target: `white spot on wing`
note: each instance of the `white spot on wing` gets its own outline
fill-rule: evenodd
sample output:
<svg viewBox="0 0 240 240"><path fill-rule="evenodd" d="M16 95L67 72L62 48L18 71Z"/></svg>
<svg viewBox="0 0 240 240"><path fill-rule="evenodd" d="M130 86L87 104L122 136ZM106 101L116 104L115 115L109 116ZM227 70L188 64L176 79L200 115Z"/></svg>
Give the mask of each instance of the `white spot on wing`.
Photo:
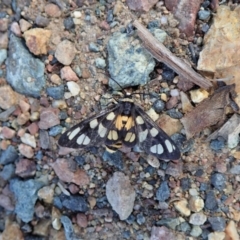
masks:
<svg viewBox="0 0 240 240"><path fill-rule="evenodd" d="M124 140L127 142L129 142L132 134L131 132L128 132L126 135Z"/></svg>
<svg viewBox="0 0 240 240"><path fill-rule="evenodd" d="M93 130L98 124L98 123L97 119L95 119L90 122L90 126Z"/></svg>
<svg viewBox="0 0 240 240"><path fill-rule="evenodd" d="M85 136L85 138L83 142L84 145L88 145L90 142L90 138L87 136Z"/></svg>
<svg viewBox="0 0 240 240"><path fill-rule="evenodd" d="M170 153L173 152L173 146L168 139L164 141L166 142L165 143L167 148Z"/></svg>
<svg viewBox="0 0 240 240"><path fill-rule="evenodd" d="M134 141L136 136L135 135L133 132L132 135L130 139L130 142L133 142Z"/></svg>
<svg viewBox="0 0 240 240"><path fill-rule="evenodd" d="M136 119L137 124L143 124L144 122L143 118L140 116L139 115Z"/></svg>
<svg viewBox="0 0 240 240"><path fill-rule="evenodd" d="M68 136L69 135L68 137L70 141L71 140L80 132L80 127L78 127L71 132L69 132Z"/></svg>
<svg viewBox="0 0 240 240"><path fill-rule="evenodd" d="M146 130L144 131L139 132L139 142L143 142L146 138L148 133L148 129L144 129Z"/></svg>
<svg viewBox="0 0 240 240"><path fill-rule="evenodd" d="M112 138L113 140L117 140L118 139L118 135L117 131L113 130L112 131Z"/></svg>
<svg viewBox="0 0 240 240"><path fill-rule="evenodd" d="M157 153L157 145L153 145L150 149L151 152L153 153Z"/></svg>
<svg viewBox="0 0 240 240"><path fill-rule="evenodd" d="M152 136L153 137L157 136L158 132L159 131L155 128L152 128L150 131L150 133Z"/></svg>
<svg viewBox="0 0 240 240"><path fill-rule="evenodd" d="M157 147L157 152L158 154L162 154L164 151L164 150L161 144L158 144Z"/></svg>
<svg viewBox="0 0 240 240"><path fill-rule="evenodd" d="M81 134L77 139L76 143L77 141L77 144L82 145L85 137L87 136L85 134Z"/></svg>
<svg viewBox="0 0 240 240"><path fill-rule="evenodd" d="M99 136L103 138L106 134L107 130L107 128L105 128L102 124L101 122L99 125L98 132Z"/></svg>
<svg viewBox="0 0 240 240"><path fill-rule="evenodd" d="M110 130L108 135L108 139L111 140L117 140L118 138L118 133L114 130Z"/></svg>
<svg viewBox="0 0 240 240"><path fill-rule="evenodd" d="M114 112L110 112L107 116L106 119L108 120L112 120L116 117L115 116Z"/></svg>

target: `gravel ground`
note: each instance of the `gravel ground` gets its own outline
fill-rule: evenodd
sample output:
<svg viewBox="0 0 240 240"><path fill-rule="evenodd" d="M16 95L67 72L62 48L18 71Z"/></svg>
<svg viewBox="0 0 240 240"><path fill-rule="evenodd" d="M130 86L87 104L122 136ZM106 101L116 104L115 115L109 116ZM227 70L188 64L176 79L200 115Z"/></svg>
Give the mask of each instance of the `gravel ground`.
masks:
<svg viewBox="0 0 240 240"><path fill-rule="evenodd" d="M192 1L194 6L185 1L120 1L110 0L66 1L62 0L50 1L26 0L16 1L2 0L0 6L0 240L29 239L135 239L139 240L172 239L239 239L240 203L240 153L238 149L238 137L234 148L230 149L224 138L218 136L210 141L206 141L207 137L225 123L227 118L238 119L238 114L228 109L228 116L223 115L220 123L215 122L188 140L181 120L203 100L208 98L215 90L204 90L190 82L185 82L170 68L163 63L158 63L144 47L131 23L135 18L143 25L176 56L196 67L199 54L202 49L204 36L211 26L212 20L219 3L215 1ZM122 91L119 85L124 89L132 86L134 103L140 105L176 143L182 154L180 160L162 161L148 155L135 146L132 150L124 147L112 154L108 153L104 147L93 146L75 151L57 146L57 141L65 130L91 115L107 107L113 96ZM238 10L238 3L224 1L222 4ZM180 8L186 5L190 7L185 12Z"/></svg>

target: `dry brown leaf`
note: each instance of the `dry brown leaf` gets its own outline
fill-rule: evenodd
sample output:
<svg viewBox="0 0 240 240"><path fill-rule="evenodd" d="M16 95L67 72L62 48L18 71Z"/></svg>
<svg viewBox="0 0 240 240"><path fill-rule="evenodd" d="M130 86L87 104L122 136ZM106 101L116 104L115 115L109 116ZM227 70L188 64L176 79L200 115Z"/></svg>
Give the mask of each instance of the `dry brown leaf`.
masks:
<svg viewBox="0 0 240 240"><path fill-rule="evenodd" d="M226 106L229 104L229 93L234 91L234 85L229 85L231 86L226 86L219 89L210 97L202 102L193 110L184 116L185 117L181 119L181 121L184 126L188 140L190 138L201 131L205 128L216 124L223 120L224 120L225 114L224 115Z"/></svg>

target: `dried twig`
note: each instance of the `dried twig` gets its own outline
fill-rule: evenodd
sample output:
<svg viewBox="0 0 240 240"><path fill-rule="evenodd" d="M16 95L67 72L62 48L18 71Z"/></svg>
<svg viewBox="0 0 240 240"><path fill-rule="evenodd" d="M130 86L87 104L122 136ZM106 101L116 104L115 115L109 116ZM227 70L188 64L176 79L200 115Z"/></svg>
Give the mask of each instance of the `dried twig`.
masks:
<svg viewBox="0 0 240 240"><path fill-rule="evenodd" d="M142 40L145 47L153 56L155 58L159 61L165 63L168 67L172 68L175 72L187 80L192 82L201 87L205 89L207 89L212 86L212 83L208 80L203 77L199 74L195 72L192 68L183 61L175 56L161 43L140 23L136 20L132 24L137 28L138 32L138 35L141 39Z"/></svg>

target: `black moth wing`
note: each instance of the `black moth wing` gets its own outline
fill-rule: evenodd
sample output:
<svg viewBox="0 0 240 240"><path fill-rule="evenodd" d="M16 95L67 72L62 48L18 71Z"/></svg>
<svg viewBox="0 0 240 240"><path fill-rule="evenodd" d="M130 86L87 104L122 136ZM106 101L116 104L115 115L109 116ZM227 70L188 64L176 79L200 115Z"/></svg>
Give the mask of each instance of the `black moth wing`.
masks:
<svg viewBox="0 0 240 240"><path fill-rule="evenodd" d="M76 149L79 148L83 148L89 146L99 146L106 143L105 141L117 115L120 110L119 104L114 104L99 113L92 116L75 125L71 128L62 134L58 141L58 144L63 147L72 148Z"/></svg>
<svg viewBox="0 0 240 240"><path fill-rule="evenodd" d="M160 159L165 160L175 160L179 159L181 155L180 151L176 145L170 137L146 114L139 106L135 105L135 119L138 136L138 141L140 148L146 152L148 154L150 154Z"/></svg>

